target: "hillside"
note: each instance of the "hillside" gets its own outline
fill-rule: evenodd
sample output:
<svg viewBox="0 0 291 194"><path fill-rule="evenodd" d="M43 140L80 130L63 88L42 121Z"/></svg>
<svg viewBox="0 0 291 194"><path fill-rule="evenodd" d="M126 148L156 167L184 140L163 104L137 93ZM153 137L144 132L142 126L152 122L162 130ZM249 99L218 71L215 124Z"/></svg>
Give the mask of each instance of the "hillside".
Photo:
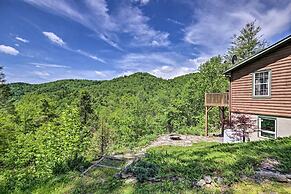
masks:
<svg viewBox="0 0 291 194"><path fill-rule="evenodd" d="M173 133L199 135L203 134L204 116L204 91L212 91L216 92L223 91L227 88L227 80L221 75L226 65L221 63L221 57L214 57L208 62L202 65L199 73L194 73L168 80L161 79L147 73L138 73L105 81L75 80L63 80L40 84L13 83L8 85L11 91L6 104L1 110L0 125L1 150L0 161L1 166L0 183L6 189L23 191L34 185L39 185L51 178L77 171L82 172L92 161L97 160L103 155L110 155L114 153L126 153L131 150L136 150L148 144L162 134ZM216 109L211 112L210 127L212 132L219 133L219 116ZM217 70L213 71L213 67L209 64L216 66Z"/></svg>
<svg viewBox="0 0 291 194"><path fill-rule="evenodd" d="M175 87L175 85L179 86L183 85L195 77L195 74L189 74L177 77L173 79L165 80L154 76L148 73L136 73L129 76L125 76L116 78L111 80L102 81L84 80L62 80L51 82L39 84L17 83L13 83L9 84L12 94L15 99L20 99L23 95L31 93L41 94L42 93L56 93L60 90L64 90L69 93L79 90L85 89L90 90L96 89L105 90L125 90L123 89L131 90L150 90L159 89L155 86L160 86L165 88L170 86Z"/></svg>
<svg viewBox="0 0 291 194"><path fill-rule="evenodd" d="M178 147L168 146L152 148L148 152L146 157L134 165L131 169L140 181L137 182L115 178L118 170L106 168L96 168L85 176L81 176L76 172L54 178L41 185L33 187L28 191L31 193L111 193L121 194L126 193L130 194L137 193L234 193L241 194L248 193L252 194L263 193L291 193L291 187L290 183L273 182L259 179L255 180L252 178L255 172L259 168L262 161L267 158L275 158L280 162L277 168L286 173L290 173L291 166L289 160L291 156L291 138L256 142L249 143L231 144L208 143L204 142L196 144L190 147ZM201 188L193 186L193 183L202 178L205 175L210 175L217 183L208 187ZM284 154L281 153L284 149Z"/></svg>

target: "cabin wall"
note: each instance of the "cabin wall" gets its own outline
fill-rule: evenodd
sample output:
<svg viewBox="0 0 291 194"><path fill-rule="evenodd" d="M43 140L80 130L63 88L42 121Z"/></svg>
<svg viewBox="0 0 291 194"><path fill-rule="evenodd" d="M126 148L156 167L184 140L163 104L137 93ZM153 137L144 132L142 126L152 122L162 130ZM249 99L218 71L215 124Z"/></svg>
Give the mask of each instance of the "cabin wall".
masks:
<svg viewBox="0 0 291 194"><path fill-rule="evenodd" d="M282 48L280 48L276 51L250 64L244 66L240 69L234 71L231 75L231 93L230 106L232 112L236 112L257 115L265 115L283 117L287 118L291 118L291 44ZM271 96L266 98L259 98L253 97L252 88L252 73L260 70L271 70ZM288 134L291 133L290 128ZM281 123L284 125L284 122ZM289 122L289 126L291 126Z"/></svg>

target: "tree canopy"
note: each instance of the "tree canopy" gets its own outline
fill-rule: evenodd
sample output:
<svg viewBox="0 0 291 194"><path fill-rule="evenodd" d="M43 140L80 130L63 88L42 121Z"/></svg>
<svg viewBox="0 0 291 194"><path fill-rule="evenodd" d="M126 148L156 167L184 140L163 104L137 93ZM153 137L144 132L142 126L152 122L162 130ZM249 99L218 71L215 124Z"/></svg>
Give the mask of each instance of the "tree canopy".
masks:
<svg viewBox="0 0 291 194"><path fill-rule="evenodd" d="M245 59L246 59L262 50L267 46L267 42L262 37L261 31L261 27L257 25L256 25L255 21L253 21L248 23L241 29L239 34L235 34L232 38L231 45L227 53L226 58L229 63L231 63L231 60L234 55L236 55L238 60L237 62L239 62Z"/></svg>

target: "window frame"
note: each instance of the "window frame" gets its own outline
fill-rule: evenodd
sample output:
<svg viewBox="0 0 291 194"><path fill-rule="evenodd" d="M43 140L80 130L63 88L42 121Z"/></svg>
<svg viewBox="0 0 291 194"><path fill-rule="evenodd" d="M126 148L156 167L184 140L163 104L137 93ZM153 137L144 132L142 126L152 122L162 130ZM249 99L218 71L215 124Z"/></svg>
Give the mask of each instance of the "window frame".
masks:
<svg viewBox="0 0 291 194"><path fill-rule="evenodd" d="M271 86L272 74L271 70L267 69L268 70L263 70L257 71L252 74L252 97L255 98L270 98L271 96ZM268 95L256 95L255 92L255 75L258 73L264 73L267 72L268 74Z"/></svg>
<svg viewBox="0 0 291 194"><path fill-rule="evenodd" d="M259 134L258 134L260 138L263 138L272 139L272 138L264 136L261 135L261 132L268 133L268 134L272 134L274 135L274 139L278 138L277 137L277 119L273 117L262 116L258 116L258 122ZM273 120L275 123L275 131L273 132L265 130L262 130L261 127L261 121L262 119L269 120Z"/></svg>

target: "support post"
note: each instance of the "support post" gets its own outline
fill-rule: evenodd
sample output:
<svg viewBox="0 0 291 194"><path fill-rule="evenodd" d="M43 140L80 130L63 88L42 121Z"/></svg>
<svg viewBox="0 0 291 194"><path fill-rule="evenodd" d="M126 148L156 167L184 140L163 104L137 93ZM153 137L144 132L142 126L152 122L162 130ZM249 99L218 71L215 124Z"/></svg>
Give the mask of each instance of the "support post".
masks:
<svg viewBox="0 0 291 194"><path fill-rule="evenodd" d="M205 106L205 136L208 136L208 108L209 107Z"/></svg>
<svg viewBox="0 0 291 194"><path fill-rule="evenodd" d="M224 127L225 121L225 107L219 107L220 112L220 116L221 128L221 135L223 138L224 132L225 125Z"/></svg>

